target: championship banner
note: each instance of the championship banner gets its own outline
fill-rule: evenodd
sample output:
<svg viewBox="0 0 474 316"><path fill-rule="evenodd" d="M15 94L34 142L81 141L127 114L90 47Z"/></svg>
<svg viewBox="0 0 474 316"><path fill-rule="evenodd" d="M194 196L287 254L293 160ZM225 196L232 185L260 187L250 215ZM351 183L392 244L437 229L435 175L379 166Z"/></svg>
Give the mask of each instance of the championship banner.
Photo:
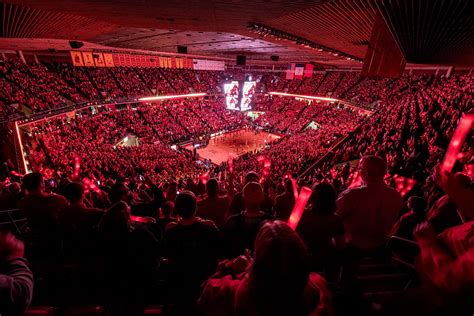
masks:
<svg viewBox="0 0 474 316"><path fill-rule="evenodd" d="M176 68L176 58L170 58L170 68Z"/></svg>
<svg viewBox="0 0 474 316"><path fill-rule="evenodd" d="M152 56L152 58L150 58L150 67L157 68L159 67L159 62L158 57Z"/></svg>
<svg viewBox="0 0 474 316"><path fill-rule="evenodd" d="M134 62L135 57L132 55L125 55L124 59L125 61L123 66L128 67L128 66L132 66Z"/></svg>
<svg viewBox="0 0 474 316"><path fill-rule="evenodd" d="M127 55L125 54L119 54L119 66L125 66L127 65L127 61L126 59Z"/></svg>
<svg viewBox="0 0 474 316"><path fill-rule="evenodd" d="M109 53L104 53L103 55L106 68L107 67L114 67L114 64L113 55Z"/></svg>
<svg viewBox="0 0 474 316"><path fill-rule="evenodd" d="M105 62L102 53L93 53L93 57L95 62L95 66L98 67L105 67Z"/></svg>
<svg viewBox="0 0 474 316"><path fill-rule="evenodd" d="M143 67L150 67L152 66L151 61L151 56L143 56Z"/></svg>
<svg viewBox="0 0 474 316"><path fill-rule="evenodd" d="M84 63L84 66L90 67L94 67L95 66L94 59L92 53L93 52L82 52L83 59Z"/></svg>
<svg viewBox="0 0 474 316"><path fill-rule="evenodd" d="M137 65L137 56L135 55L128 55L128 63L124 66L132 66L132 67Z"/></svg>
<svg viewBox="0 0 474 316"><path fill-rule="evenodd" d="M172 68L171 58L167 57L162 58L164 59L164 67L167 68Z"/></svg>
<svg viewBox="0 0 474 316"><path fill-rule="evenodd" d="M159 62L159 67L161 68L165 68L165 57L160 57L158 58Z"/></svg>
<svg viewBox="0 0 474 316"><path fill-rule="evenodd" d="M122 64L122 54L111 54L112 56L114 66L121 66Z"/></svg>
<svg viewBox="0 0 474 316"><path fill-rule="evenodd" d="M141 67L168 68L189 69L214 70L224 70L225 66L225 63L221 61L203 60L198 61L196 66L193 59L189 58L183 58L167 57L151 55L141 55L122 53L81 52L75 51L70 51L71 60L73 65L77 67L115 67L119 66L126 67Z"/></svg>
<svg viewBox="0 0 474 316"><path fill-rule="evenodd" d="M77 51L70 51L70 53L72 61L73 66L77 67L81 67L85 65L84 64L83 58L81 52Z"/></svg>
<svg viewBox="0 0 474 316"><path fill-rule="evenodd" d="M184 67L188 69L192 69L193 67L193 60L188 58L186 58L185 61L185 65Z"/></svg>

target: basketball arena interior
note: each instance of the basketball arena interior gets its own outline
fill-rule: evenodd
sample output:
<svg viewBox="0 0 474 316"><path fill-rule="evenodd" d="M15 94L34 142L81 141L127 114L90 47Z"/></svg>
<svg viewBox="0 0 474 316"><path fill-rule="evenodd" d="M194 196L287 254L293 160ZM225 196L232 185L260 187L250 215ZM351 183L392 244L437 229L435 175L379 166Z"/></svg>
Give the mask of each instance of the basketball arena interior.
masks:
<svg viewBox="0 0 474 316"><path fill-rule="evenodd" d="M86 315L311 316L474 315L474 157L473 139L474 35L473 2L468 0L189 0L185 1L119 0L0 0L0 316L15 315L79 316Z"/></svg>

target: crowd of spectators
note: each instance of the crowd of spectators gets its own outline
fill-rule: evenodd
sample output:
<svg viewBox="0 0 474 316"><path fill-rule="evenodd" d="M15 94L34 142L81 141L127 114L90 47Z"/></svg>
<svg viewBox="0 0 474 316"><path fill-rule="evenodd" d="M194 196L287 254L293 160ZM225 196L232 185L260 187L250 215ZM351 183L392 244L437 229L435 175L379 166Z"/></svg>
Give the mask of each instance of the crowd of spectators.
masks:
<svg viewBox="0 0 474 316"><path fill-rule="evenodd" d="M76 278L80 294L73 297L79 300L85 296L101 305L107 314L140 315L150 301L165 304L177 315L319 315L398 315L471 315L474 282L472 237L474 215L472 173L472 139L461 147L464 153L451 172L442 172L438 167L461 116L472 111L473 76L453 74L449 76L406 75L398 79L357 79L348 73L327 76L314 90L328 93L332 89L345 98L366 104L380 101L372 115L338 104L308 102L277 97L258 97L256 108L266 112L252 122L240 112L229 112L220 97L149 104L118 110L102 107L96 112L77 113L74 117L61 117L33 126L24 138L30 166L35 172L23 176L4 164L0 170L0 206L17 209L26 216L28 225L21 237L26 241L26 256L32 263L33 273L48 281L50 289L63 288L55 275L69 267L68 278ZM351 305L360 299L357 275L362 258L387 258L387 241L393 233L419 250L416 272L418 285L398 296L381 299L369 306ZM184 140L196 141L210 133L248 125L256 130L265 129L286 135L259 152L248 153L234 160L232 173L228 164L210 166L195 160L194 153L170 146ZM33 274L26 262L23 243L10 234L0 233L0 313L20 313L32 302ZM110 97L121 97L133 92L121 86L130 80L137 90L150 86L173 88L177 92L189 92L209 78L199 72L159 71L164 75L146 79L147 70L95 69L85 73L100 91ZM296 203L292 179L302 174L296 183L298 191L303 185L313 188L309 204L294 231L286 224ZM296 92L309 90L307 81L289 83L278 76L258 78L267 90L273 85ZM14 83L42 70L29 71L18 65L25 72L11 76L12 67L6 66L1 72ZM142 141L138 146L123 147L117 143L133 135ZM396 184L399 178L413 181L413 186L405 192ZM67 70L55 84L69 83ZM328 157L312 169L307 169L322 156ZM332 148L341 137L346 139L340 146ZM341 84L351 88L347 91L337 90ZM34 82L24 86L34 92ZM37 286L34 291L48 291Z"/></svg>
<svg viewBox="0 0 474 316"><path fill-rule="evenodd" d="M3 117L11 113L19 113L28 114L85 102L111 102L156 94L169 94L199 92L206 92L212 95L223 93L223 84L232 80L246 80L250 77L257 82L256 92L257 96L272 91L281 91L300 94L339 97L360 104L369 104L380 99L385 99L388 93L399 85L399 90L407 89L422 76L404 75L405 80L388 79L384 80L361 78L358 72L331 71L327 72L319 71L314 72L312 77L304 77L303 79L287 80L284 72L260 72L235 69L224 71L208 71L183 69L138 68L128 67L75 67L66 63L51 62L26 64L17 59L8 59L0 62L0 74L4 79L1 83L0 101L4 104L2 107ZM21 105L15 109L11 104Z"/></svg>
<svg viewBox="0 0 474 316"><path fill-rule="evenodd" d="M52 78L46 68L42 65L32 64L31 68L17 60L7 60L0 63L0 70L2 78L1 82L2 88L1 97L7 104L16 103L30 106L31 111L37 111L64 106L66 103L62 97L77 98L77 90L72 87L67 86L66 83L55 77Z"/></svg>
<svg viewBox="0 0 474 316"><path fill-rule="evenodd" d="M335 89L338 85L345 73L341 72L329 72L324 79L324 80L318 88L315 94L319 96L331 96L332 91L336 90Z"/></svg>

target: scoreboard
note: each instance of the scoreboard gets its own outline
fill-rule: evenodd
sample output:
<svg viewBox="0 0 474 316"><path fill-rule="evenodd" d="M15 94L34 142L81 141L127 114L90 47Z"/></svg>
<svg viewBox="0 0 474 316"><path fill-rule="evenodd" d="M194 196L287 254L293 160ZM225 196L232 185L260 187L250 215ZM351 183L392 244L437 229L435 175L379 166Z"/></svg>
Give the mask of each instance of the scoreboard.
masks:
<svg viewBox="0 0 474 316"><path fill-rule="evenodd" d="M227 109L231 110L246 111L252 109L256 86L256 81L232 81L232 82L224 84L224 88L226 104Z"/></svg>

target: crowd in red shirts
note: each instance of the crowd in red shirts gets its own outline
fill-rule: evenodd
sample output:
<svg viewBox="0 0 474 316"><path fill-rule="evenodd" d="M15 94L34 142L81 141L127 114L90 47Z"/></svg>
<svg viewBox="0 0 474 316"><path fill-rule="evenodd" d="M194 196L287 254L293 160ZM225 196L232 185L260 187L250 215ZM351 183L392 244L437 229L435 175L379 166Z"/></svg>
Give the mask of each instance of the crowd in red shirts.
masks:
<svg viewBox="0 0 474 316"><path fill-rule="evenodd" d="M471 315L472 311L474 249L472 236L474 215L472 173L473 153L471 137L464 145L452 172L444 172L438 168L462 114L472 112L472 75L405 75L398 79L359 79L355 87L352 73L342 75L326 75L331 78L320 91L327 91L337 81L350 87L340 93L341 97L366 105L379 101L369 116L361 109L330 103L318 103L275 97L259 96L256 107L266 112L253 121L240 112L228 112L221 97L148 104L118 110L102 107L67 118L56 118L34 126L24 138L30 166L35 172L22 176L5 163L0 170L0 199L2 208L15 208L27 218L26 257L31 261L35 279L26 261L23 243L10 234L0 233L0 285L2 296L1 313L19 313L30 305L34 282L39 281L34 293L51 295L58 306L94 301L110 314L142 315L149 302L165 304L174 315L226 315L234 313L246 315L398 315ZM213 132L245 126L287 134L262 150L235 158L231 173L229 164L215 166L206 161L196 161L193 153L170 146L184 140L200 141ZM406 261L412 246L419 255L412 267L416 280L398 295L367 301L359 291L357 274L362 258L384 260L395 252ZM110 97L119 97L134 92L121 86L128 82L139 90L150 83L184 92L198 85L213 73L162 71L162 77L144 79L143 70L93 69L83 73L99 91ZM75 95L67 89L42 91L29 79L47 69L8 64L2 65L3 85L7 88L25 81L24 96L4 96L9 99L29 100L39 109L66 94ZM294 231L286 224L296 202L291 179L303 174L296 182L298 191L303 185L312 187L309 203ZM298 84L273 75L258 78L265 90L277 87L296 93L308 89L307 78ZM117 142L135 135L143 142L137 146L122 147ZM392 235L402 237L403 245L396 249L386 247ZM54 85L70 85L70 79L52 81ZM325 158L312 169L306 169L320 158ZM72 72L58 70L61 78ZM341 145L330 150L343 137Z"/></svg>

